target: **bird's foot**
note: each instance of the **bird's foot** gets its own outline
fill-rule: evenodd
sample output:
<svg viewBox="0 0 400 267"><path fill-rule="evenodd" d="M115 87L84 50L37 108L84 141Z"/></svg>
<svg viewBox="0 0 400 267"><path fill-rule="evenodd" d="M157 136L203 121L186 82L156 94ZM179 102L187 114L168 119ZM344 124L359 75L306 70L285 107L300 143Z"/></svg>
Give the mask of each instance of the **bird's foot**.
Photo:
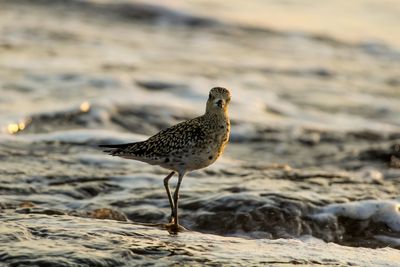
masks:
<svg viewBox="0 0 400 267"><path fill-rule="evenodd" d="M173 223L169 223L164 225L165 229L171 234L172 234L176 235L179 231L180 232L187 230L182 226L178 224Z"/></svg>

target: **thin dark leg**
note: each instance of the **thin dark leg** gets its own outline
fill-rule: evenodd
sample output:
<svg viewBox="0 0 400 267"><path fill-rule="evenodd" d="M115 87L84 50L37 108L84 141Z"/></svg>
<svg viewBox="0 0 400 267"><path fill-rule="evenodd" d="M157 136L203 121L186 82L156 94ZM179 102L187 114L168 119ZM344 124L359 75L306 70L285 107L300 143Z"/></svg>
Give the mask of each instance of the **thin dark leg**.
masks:
<svg viewBox="0 0 400 267"><path fill-rule="evenodd" d="M169 204L170 202L171 211L171 215L169 221L171 223L173 218L174 212L174 205L170 191L168 183L170 179L175 173L173 170L168 176L164 178L164 185L168 196Z"/></svg>
<svg viewBox="0 0 400 267"><path fill-rule="evenodd" d="M174 222L175 226L177 226L179 225L178 220L178 204L179 194L179 190L184 174L179 173L178 182L176 186L176 188L174 194Z"/></svg>

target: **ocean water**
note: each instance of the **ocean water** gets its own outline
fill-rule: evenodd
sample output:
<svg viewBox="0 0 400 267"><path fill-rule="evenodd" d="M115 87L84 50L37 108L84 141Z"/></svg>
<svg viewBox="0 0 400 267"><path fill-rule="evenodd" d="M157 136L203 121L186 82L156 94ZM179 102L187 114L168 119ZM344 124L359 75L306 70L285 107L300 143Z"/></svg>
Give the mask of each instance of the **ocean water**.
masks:
<svg viewBox="0 0 400 267"><path fill-rule="evenodd" d="M315 265L398 266L400 239L400 45L395 29L399 25L400 11L394 1L340 1L312 4L308 1L185 1L141 2L133 1L11 0L0 2L0 9L0 266L117 266L186 264L191 265ZM169 206L161 179L169 173L161 168L105 155L96 145L104 143L133 142L143 140L165 128L203 113L209 89L215 86L231 88L232 100L229 112L232 122L230 142L222 158L208 168L188 174L183 181L180 198L180 221L187 230L174 237L161 228L169 217Z"/></svg>

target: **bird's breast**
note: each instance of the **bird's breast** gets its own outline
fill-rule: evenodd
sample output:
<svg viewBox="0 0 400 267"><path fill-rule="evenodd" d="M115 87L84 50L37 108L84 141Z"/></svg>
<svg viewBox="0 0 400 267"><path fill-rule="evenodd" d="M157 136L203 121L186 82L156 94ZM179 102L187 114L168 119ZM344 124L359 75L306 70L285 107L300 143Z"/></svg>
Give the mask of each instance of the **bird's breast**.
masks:
<svg viewBox="0 0 400 267"><path fill-rule="evenodd" d="M199 138L187 145L187 147L178 151L171 153L171 155L160 164L163 167L177 171L191 171L207 167L217 160L223 152L226 145L229 139L230 127L229 120L222 120L216 121L214 120L206 124L202 131L203 131L202 138Z"/></svg>
<svg viewBox="0 0 400 267"><path fill-rule="evenodd" d="M190 170L205 168L213 163L220 157L223 152L226 145L229 139L229 134L230 130L229 123L224 123L219 125L213 132L209 133L208 137L208 141L204 143L199 145L197 149L193 149L186 159L187 161L187 168Z"/></svg>

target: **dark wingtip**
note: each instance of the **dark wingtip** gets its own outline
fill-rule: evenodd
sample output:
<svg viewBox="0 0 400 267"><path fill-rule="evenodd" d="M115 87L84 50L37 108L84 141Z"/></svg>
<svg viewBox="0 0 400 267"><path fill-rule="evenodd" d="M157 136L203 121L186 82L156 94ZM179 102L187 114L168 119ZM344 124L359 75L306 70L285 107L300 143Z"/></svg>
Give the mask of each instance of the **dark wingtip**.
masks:
<svg viewBox="0 0 400 267"><path fill-rule="evenodd" d="M110 147L110 145L106 145L100 144L102 145L98 145L98 147L106 148Z"/></svg>
<svg viewBox="0 0 400 267"><path fill-rule="evenodd" d="M128 147L133 145L137 143L126 143L122 144L106 145L104 144L98 145L99 147L104 148L108 148L108 149L102 151L108 153L114 156L119 155L122 151Z"/></svg>
<svg viewBox="0 0 400 267"><path fill-rule="evenodd" d="M103 145L98 145L99 147L106 148L118 148L125 147L129 144L121 144L107 145L101 144Z"/></svg>
<svg viewBox="0 0 400 267"><path fill-rule="evenodd" d="M104 144L98 145L99 147L112 148L124 148L132 145L136 143L124 143L122 144Z"/></svg>
<svg viewBox="0 0 400 267"><path fill-rule="evenodd" d="M117 147L114 147L118 145L105 145L101 144L103 145L98 145L98 147L105 148L110 148L108 149L102 150L102 152L107 153L111 155L114 155L116 150L115 148Z"/></svg>

